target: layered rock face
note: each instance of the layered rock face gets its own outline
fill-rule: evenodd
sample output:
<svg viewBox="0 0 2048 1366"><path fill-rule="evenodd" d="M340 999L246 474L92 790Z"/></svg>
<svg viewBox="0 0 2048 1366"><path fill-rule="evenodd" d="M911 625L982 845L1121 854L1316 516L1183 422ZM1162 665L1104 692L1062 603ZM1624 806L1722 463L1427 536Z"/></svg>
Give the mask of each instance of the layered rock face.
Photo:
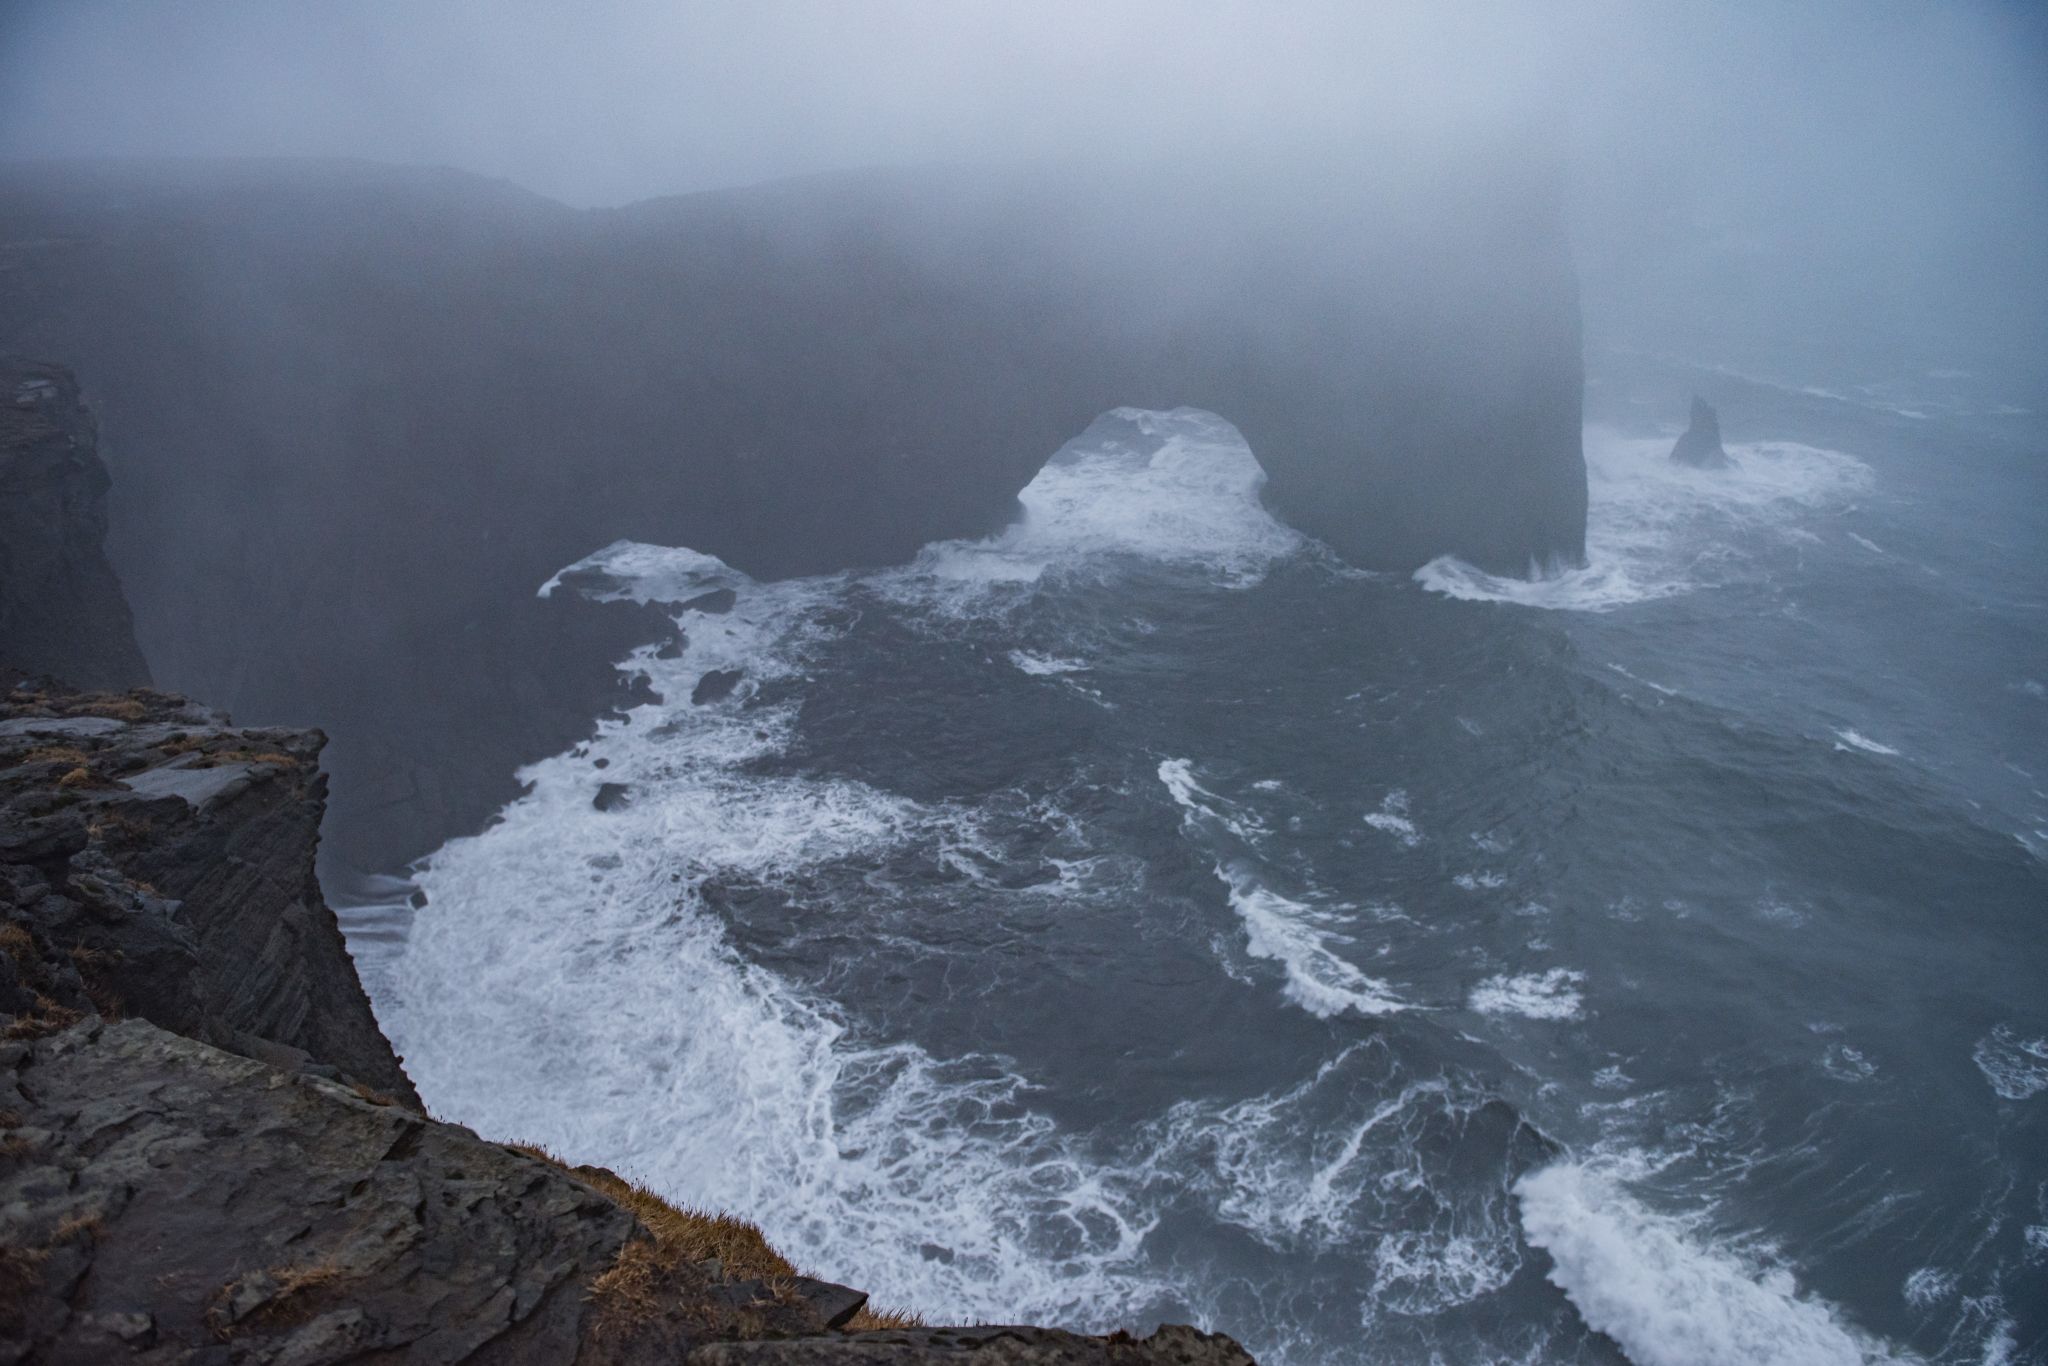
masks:
<svg viewBox="0 0 2048 1366"><path fill-rule="evenodd" d="M228 717L170 695L139 688L126 695L75 692L48 679L19 681L0 703L0 915L6 924L9 957L0 960L0 1011L61 1025L85 1013L131 1014L239 1054L365 1087L418 1108L418 1097L380 1031L313 870L327 782L318 760L326 738L317 730L233 727Z"/></svg>
<svg viewBox="0 0 2048 1366"><path fill-rule="evenodd" d="M159 678L244 716L327 727L335 736L336 855L359 870L386 869L476 826L513 793L516 764L571 745L617 693L610 660L664 628L647 614L533 597L554 571L619 538L698 548L762 579L905 561L925 542L998 530L1043 461L1106 409L1195 406L1234 421L1269 472L1273 509L1362 567L1405 570L1448 552L1502 574L1582 557L1585 507L1578 308L1555 182L1539 156L1495 155L1424 162L1389 157L1305 168L994 174L940 171L826 177L585 212L458 173L313 162L11 167L0 178L0 343L71 361L91 385L116 471L113 549Z"/></svg>
<svg viewBox="0 0 2048 1366"><path fill-rule="evenodd" d="M62 366L0 356L0 663L31 672L49 672L93 688L122 688L151 682L149 672L135 638L129 608L104 551L109 475L97 452L97 427L80 401L76 378Z"/></svg>

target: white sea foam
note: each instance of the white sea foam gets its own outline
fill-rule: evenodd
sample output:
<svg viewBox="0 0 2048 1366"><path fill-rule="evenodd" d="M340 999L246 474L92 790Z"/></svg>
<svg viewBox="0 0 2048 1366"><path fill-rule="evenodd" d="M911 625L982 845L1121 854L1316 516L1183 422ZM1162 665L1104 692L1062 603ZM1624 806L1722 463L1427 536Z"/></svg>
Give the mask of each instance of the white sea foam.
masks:
<svg viewBox="0 0 2048 1366"><path fill-rule="evenodd" d="M1391 1048L1379 1038L1347 1048L1298 1085L1221 1107L1197 1101L1178 1104L1158 1125L1152 1162L1207 1172L1216 1185L1216 1215L1279 1251L1371 1251L1373 1290L1359 1308L1365 1323L1383 1313L1426 1314L1491 1293L1504 1285L1521 1263L1512 1218L1492 1182L1461 1188L1441 1172L1444 1121L1487 1101L1484 1093L1463 1093L1444 1077L1402 1081Z"/></svg>
<svg viewBox="0 0 2048 1366"><path fill-rule="evenodd" d="M1694 1222L1651 1210L1630 1194L1616 1172L1591 1163L1562 1163L1525 1175L1515 1186L1527 1241L1549 1253L1555 1265L1548 1278L1563 1289L1588 1325L1614 1339L1635 1366L1856 1366L1913 1360L1850 1326L1828 1302L1800 1294L1790 1271L1706 1240Z"/></svg>
<svg viewBox="0 0 2048 1366"><path fill-rule="evenodd" d="M1835 732L1840 742L1834 747L1839 750L1855 749L1882 756L1898 756L1900 752L1895 748L1880 743L1862 735L1853 729L1842 729Z"/></svg>
<svg viewBox="0 0 2048 1366"><path fill-rule="evenodd" d="M1164 444L1148 456L1116 443L1072 442L1045 465L1018 495L1025 516L1000 534L982 541L948 541L924 548L911 579L925 576L963 586L1033 583L1051 566L1072 568L1114 557L1131 557L1203 571L1227 587L1255 585L1274 561L1305 548L1307 539L1274 519L1259 502L1266 475L1236 427L1211 413L1182 407L1165 413L1121 408L1115 413Z"/></svg>
<svg viewBox="0 0 2048 1366"><path fill-rule="evenodd" d="M2009 1100L2026 1100L2048 1089L2048 1037L2029 1040L2022 1038L2006 1025L1998 1025L1974 1046L1972 1057L1999 1097Z"/></svg>
<svg viewBox="0 0 2048 1366"><path fill-rule="evenodd" d="M1250 846L1264 833L1256 818L1201 786L1194 778L1191 760L1175 759L1160 763L1158 777L1183 810L1183 830L1216 858L1216 874L1229 888L1229 900L1245 927L1250 955L1279 962L1286 972L1284 998L1322 1019L1350 1010L1367 1015L1382 1015L1406 1008L1387 983L1367 975L1336 950L1356 940L1342 928L1354 922L1348 911L1320 908L1285 896L1266 885L1252 861L1218 848L1220 834Z"/></svg>
<svg viewBox="0 0 2048 1366"><path fill-rule="evenodd" d="M1088 1155L1028 1104L1029 1084L1001 1057L936 1058L916 1046L856 1043L837 1007L739 954L701 890L712 879L782 877L916 844L940 860L974 844L974 810L916 803L854 781L758 775L750 766L787 748L810 664L843 632L836 609L855 588L946 617L995 615L1068 575L1109 575L1131 560L1195 572L1212 585L1242 587L1306 543L1258 504L1263 472L1233 427L1205 413L1122 414L1159 443L1146 457L1111 443L1074 443L1023 491L1024 520L992 539L931 545L910 567L762 585L697 551L619 541L563 569L541 591L675 605L720 588L735 592L732 610L715 618L683 613L686 643L675 659L642 648L622 668L644 674L662 700L601 724L593 742L520 771L532 788L485 834L444 845L416 880L426 896L395 969L377 975L379 1015L433 1107L494 1137L528 1139L638 1178L687 1204L743 1210L800 1264L940 1317L1109 1324L1179 1291L1138 1265L1150 1217L1115 1165ZM1385 1009L1374 983L1329 950L1342 936L1313 912L1232 884L1254 950L1286 961L1291 989L1313 1010ZM1064 675L1089 667L1063 650L1019 647L1009 661L1029 674ZM732 703L690 706L694 683L711 669L743 673ZM1218 829L1241 844L1262 837L1255 812L1233 811ZM627 802L600 813L591 804L600 781L625 785ZM767 683L799 700L744 706Z"/></svg>
<svg viewBox="0 0 2048 1366"><path fill-rule="evenodd" d="M1923 1308L1946 1299L1955 1293L1959 1279L1955 1274L1932 1267L1922 1267L1911 1273L1903 1283L1902 1294L1907 1303L1917 1308Z"/></svg>
<svg viewBox="0 0 2048 1366"><path fill-rule="evenodd" d="M1087 671L1090 667L1085 661L1034 654L1021 650L1011 650L1007 658L1021 671L1034 676L1042 676Z"/></svg>
<svg viewBox="0 0 2048 1366"><path fill-rule="evenodd" d="M562 569L541 586L537 596L548 598L566 582L583 575L604 575L604 585L586 590L585 595L597 602L620 601L678 603L718 589L737 589L753 582L715 557L692 550L641 543L622 539Z"/></svg>
<svg viewBox="0 0 2048 1366"><path fill-rule="evenodd" d="M1455 598L1594 612L1696 590L1744 573L1751 553L1744 548L1758 533L1786 534L1798 517L1838 502L1870 481L1870 469L1852 456L1785 441L1731 445L1732 469L1702 470L1669 461L1670 438L1631 438L1593 426L1585 434L1589 497L1586 567L1545 573L1535 565L1530 580L1489 575L1449 555L1417 569L1413 577L1427 588Z"/></svg>
<svg viewBox="0 0 2048 1366"><path fill-rule="evenodd" d="M1483 980L1472 989L1468 999L1468 1006L1479 1013L1498 1015L1518 1015L1533 1019L1568 1020L1579 1018L1583 1009L1583 996L1577 988L1585 979L1585 973L1561 967L1540 974L1498 975Z"/></svg>
<svg viewBox="0 0 2048 1366"><path fill-rule="evenodd" d="M1362 818L1367 825L1397 837L1405 847L1416 847L1423 837L1408 816L1409 800L1405 790L1394 790L1384 798L1379 810L1365 814Z"/></svg>
<svg viewBox="0 0 2048 1366"><path fill-rule="evenodd" d="M491 831L444 846L417 880L428 897L380 1015L431 1105L495 1138L523 1138L617 1169L689 1204L746 1211L800 1264L949 1318L1031 1315L1093 1323L1157 1298L1158 1284L1131 1271L1148 1219L1115 1185L1115 1172L1077 1154L1048 1119L1025 1108L1026 1083L998 1058L936 1059L915 1046L855 1047L835 1009L736 953L698 891L709 877L784 874L915 840L933 842L963 818L853 782L750 775L746 763L785 744L790 710L695 707L681 701L636 708L629 724L609 720L589 747L521 770L533 787ZM709 667L744 667L752 679L796 676L817 584L754 586L715 632L695 632L681 659L636 658L663 696L687 698L690 680ZM626 784L631 804L598 813L590 801L599 779Z"/></svg>

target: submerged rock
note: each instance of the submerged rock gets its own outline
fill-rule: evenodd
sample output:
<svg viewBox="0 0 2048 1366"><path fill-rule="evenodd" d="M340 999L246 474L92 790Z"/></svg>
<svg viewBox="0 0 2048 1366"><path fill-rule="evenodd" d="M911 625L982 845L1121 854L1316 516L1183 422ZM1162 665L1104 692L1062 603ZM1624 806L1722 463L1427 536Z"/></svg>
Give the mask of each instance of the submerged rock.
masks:
<svg viewBox="0 0 2048 1366"><path fill-rule="evenodd" d="M1692 401L1690 425L1674 446L1670 458L1675 462L1696 468L1721 469L1730 467L1733 463L1723 449L1716 411L1696 395Z"/></svg>
<svg viewBox="0 0 2048 1366"><path fill-rule="evenodd" d="M731 695L744 675L744 670L710 670L699 679L692 691L691 700L693 705L705 705L722 700Z"/></svg>

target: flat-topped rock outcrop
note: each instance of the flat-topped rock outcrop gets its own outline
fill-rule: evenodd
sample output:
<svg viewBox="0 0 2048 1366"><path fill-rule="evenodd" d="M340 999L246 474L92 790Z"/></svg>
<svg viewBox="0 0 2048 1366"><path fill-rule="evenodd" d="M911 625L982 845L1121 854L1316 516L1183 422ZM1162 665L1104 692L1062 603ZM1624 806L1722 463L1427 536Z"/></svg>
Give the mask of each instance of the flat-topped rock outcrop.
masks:
<svg viewBox="0 0 2048 1366"><path fill-rule="evenodd" d="M317 730L234 726L229 718L178 696L140 688L125 694L81 693L44 678L20 681L0 699L0 908L13 957L0 975L0 1010L59 1026L89 1008L105 1015L132 1014L231 1051L294 1068L316 1068L418 1108L419 1100L378 1026L313 870L327 785L318 761L326 738Z"/></svg>

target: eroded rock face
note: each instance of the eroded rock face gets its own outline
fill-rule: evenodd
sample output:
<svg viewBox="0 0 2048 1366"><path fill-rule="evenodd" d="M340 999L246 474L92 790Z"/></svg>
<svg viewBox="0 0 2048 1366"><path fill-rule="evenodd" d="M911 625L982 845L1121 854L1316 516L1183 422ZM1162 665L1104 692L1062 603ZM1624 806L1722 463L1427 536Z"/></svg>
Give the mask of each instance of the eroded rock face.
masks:
<svg viewBox="0 0 2048 1366"><path fill-rule="evenodd" d="M138 1016L237 1053L355 1083L419 1109L418 1097L377 1024L313 869L327 787L319 761L326 737L317 730L234 727L228 717L174 695L138 689L124 695L78 693L47 679L20 683L0 700L0 936L0 1011L60 1025L86 1011Z"/></svg>
<svg viewBox="0 0 2048 1366"><path fill-rule="evenodd" d="M110 478L97 450L97 426L80 400L77 382L67 367L0 356L0 663L31 672L56 674L89 688L123 688L151 681L118 580L104 552Z"/></svg>
<svg viewBox="0 0 2048 1366"><path fill-rule="evenodd" d="M581 1348L588 1287L642 1231L631 1214L563 1171L392 1104L376 1104L325 1078L289 1072L173 1035L141 1020L107 1024L91 1018L43 1040L0 1044L0 1245L8 1249L0 1270L0 1362L101 1363L109 1361L323 1363L365 1359L425 1362L572 1362Z"/></svg>

